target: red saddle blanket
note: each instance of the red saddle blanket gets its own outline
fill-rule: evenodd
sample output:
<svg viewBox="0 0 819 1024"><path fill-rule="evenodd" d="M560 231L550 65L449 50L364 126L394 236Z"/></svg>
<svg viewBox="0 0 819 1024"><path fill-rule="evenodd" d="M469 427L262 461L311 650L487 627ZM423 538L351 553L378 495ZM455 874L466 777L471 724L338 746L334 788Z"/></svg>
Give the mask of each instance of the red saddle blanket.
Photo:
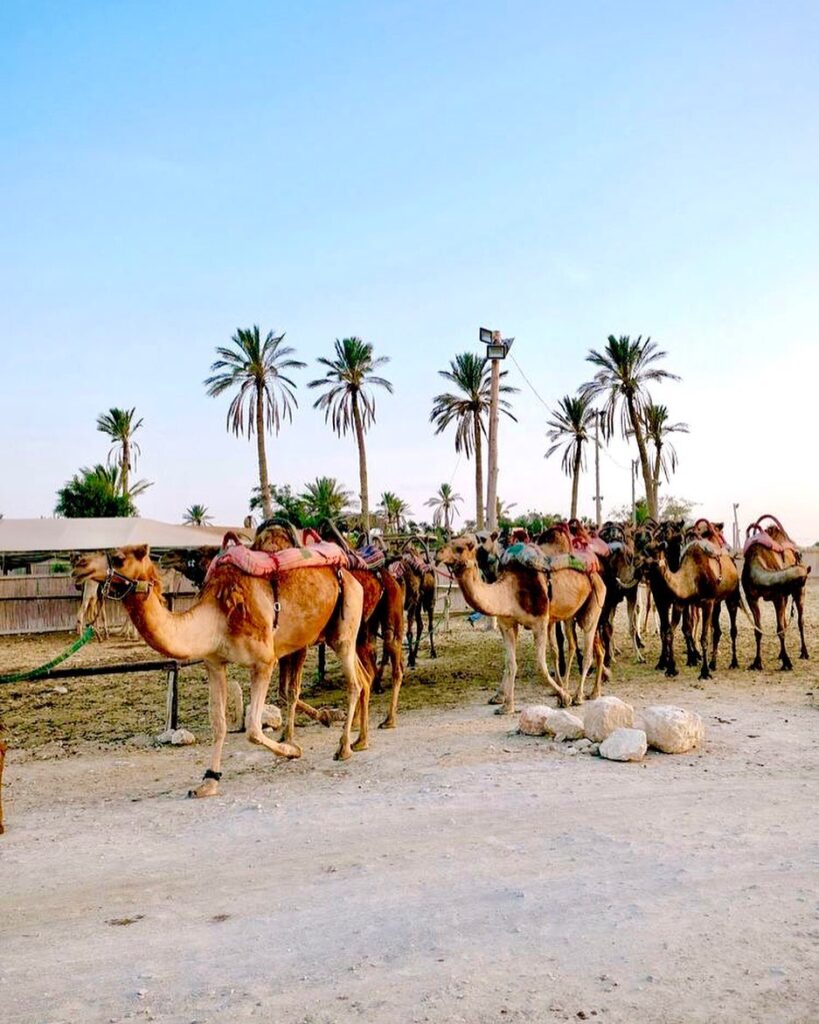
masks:
<svg viewBox="0 0 819 1024"><path fill-rule="evenodd" d="M782 553L786 550L797 550L796 546L790 541L780 543L774 540L768 533L763 530L750 536L745 542L743 549L743 554L746 555L753 546L757 544L762 546L776 553Z"/></svg>
<svg viewBox="0 0 819 1024"><path fill-rule="evenodd" d="M289 548L276 552L268 552L252 550L242 544L231 543L214 558L207 571L206 581L210 578L213 572L224 566L231 566L248 575L264 578L268 578L294 569L328 567L334 568L347 567L348 561L347 556L338 545L326 541L299 548Z"/></svg>

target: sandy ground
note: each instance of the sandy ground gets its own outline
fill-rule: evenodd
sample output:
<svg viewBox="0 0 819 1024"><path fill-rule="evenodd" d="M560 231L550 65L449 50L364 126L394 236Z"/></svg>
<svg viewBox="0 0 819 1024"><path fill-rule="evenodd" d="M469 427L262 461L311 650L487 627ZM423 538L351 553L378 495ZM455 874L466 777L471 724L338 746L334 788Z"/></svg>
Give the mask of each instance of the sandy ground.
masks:
<svg viewBox="0 0 819 1024"><path fill-rule="evenodd" d="M54 745L13 752L7 768L7 833L0 841L0 999L4 1022L220 1021L254 1019L292 1024L347 1022L488 1022L594 1020L605 1022L819 1021L819 829L817 825L817 662L797 662L794 674L725 672L703 686L690 668L672 682L623 658L612 691L640 706L662 700L701 711L709 734L703 751L676 757L653 754L641 765L610 763L514 733L514 721L494 716L484 702L499 662L499 638L466 634L464 627L445 643L437 664L424 660L408 690L408 708L433 695L425 673L448 681L449 698L403 713L398 731L374 733L371 749L341 766L330 760L337 736L312 724L299 731L306 755L298 762L273 761L239 736L229 736L222 797L204 802L183 799L207 762L205 748L144 749L131 745L76 745L79 755L53 757ZM522 644L520 704L544 696L531 671L531 639ZM14 736L25 730L25 716L16 715ZM460 679L465 659L471 666L471 683Z"/></svg>

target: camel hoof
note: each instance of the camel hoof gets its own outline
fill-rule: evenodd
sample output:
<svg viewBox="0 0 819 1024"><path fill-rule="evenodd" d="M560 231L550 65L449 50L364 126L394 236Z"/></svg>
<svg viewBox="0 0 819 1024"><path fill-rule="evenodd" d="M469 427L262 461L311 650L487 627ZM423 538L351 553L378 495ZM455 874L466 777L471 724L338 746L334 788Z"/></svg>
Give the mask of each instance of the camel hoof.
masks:
<svg viewBox="0 0 819 1024"><path fill-rule="evenodd" d="M354 742L351 749L356 752L359 752L367 750L369 745L367 740L363 740L359 738L359 739Z"/></svg>
<svg viewBox="0 0 819 1024"><path fill-rule="evenodd" d="M810 660L810 658L809 654L807 650L803 650L800 654L800 660Z"/></svg>
<svg viewBox="0 0 819 1024"><path fill-rule="evenodd" d="M671 678L677 677L679 675L679 671L674 667L672 668L666 668L665 673L666 677Z"/></svg>
<svg viewBox="0 0 819 1024"><path fill-rule="evenodd" d="M334 755L334 760L339 761L345 761L351 758L352 754L352 749L348 747L346 748L339 748Z"/></svg>
<svg viewBox="0 0 819 1024"><path fill-rule="evenodd" d="M218 795L219 789L219 784L216 780L208 779L195 789L189 789L187 797L191 799L197 799L211 797Z"/></svg>
<svg viewBox="0 0 819 1024"><path fill-rule="evenodd" d="M396 729L396 723L394 719L387 718L379 724L379 729Z"/></svg>
<svg viewBox="0 0 819 1024"><path fill-rule="evenodd" d="M281 745L289 750L283 755L289 759L295 759L300 758L303 754L303 748L298 744L291 741L286 741Z"/></svg>
<svg viewBox="0 0 819 1024"><path fill-rule="evenodd" d="M378 682L374 681L372 685L372 689L371 692L376 695L381 695L385 691L382 685L379 680Z"/></svg>
<svg viewBox="0 0 819 1024"><path fill-rule="evenodd" d="M738 660L735 658L730 662L729 667L729 669L737 669L739 668L739 664Z"/></svg>
<svg viewBox="0 0 819 1024"><path fill-rule="evenodd" d="M782 663L780 670L784 672L788 671L792 671L793 667L792 663L789 660Z"/></svg>
<svg viewBox="0 0 819 1024"><path fill-rule="evenodd" d="M506 704L503 704L495 709L495 714L501 716L514 714L514 708Z"/></svg>
<svg viewBox="0 0 819 1024"><path fill-rule="evenodd" d="M488 699L487 703L490 705L496 705L504 703L504 698L502 694L497 692Z"/></svg>
<svg viewBox="0 0 819 1024"><path fill-rule="evenodd" d="M573 706L581 706L584 702L584 697L575 695L571 702Z"/></svg>
<svg viewBox="0 0 819 1024"><path fill-rule="evenodd" d="M761 660L755 659L748 667L748 671L763 671L763 666Z"/></svg>

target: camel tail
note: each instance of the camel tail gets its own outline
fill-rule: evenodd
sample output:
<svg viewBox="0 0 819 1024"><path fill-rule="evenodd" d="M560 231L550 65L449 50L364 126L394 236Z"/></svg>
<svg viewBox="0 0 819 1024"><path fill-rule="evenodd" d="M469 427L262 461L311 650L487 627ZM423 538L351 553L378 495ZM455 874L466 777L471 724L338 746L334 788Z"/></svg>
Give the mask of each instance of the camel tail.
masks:
<svg viewBox="0 0 819 1024"><path fill-rule="evenodd" d="M780 589L792 583L796 583L806 579L810 568L803 565L796 565L780 570L768 570L754 562L750 569L750 577L755 586L764 589Z"/></svg>
<svg viewBox="0 0 819 1024"><path fill-rule="evenodd" d="M739 607L747 618L755 632L764 635L763 630L756 625L741 588L739 588Z"/></svg>

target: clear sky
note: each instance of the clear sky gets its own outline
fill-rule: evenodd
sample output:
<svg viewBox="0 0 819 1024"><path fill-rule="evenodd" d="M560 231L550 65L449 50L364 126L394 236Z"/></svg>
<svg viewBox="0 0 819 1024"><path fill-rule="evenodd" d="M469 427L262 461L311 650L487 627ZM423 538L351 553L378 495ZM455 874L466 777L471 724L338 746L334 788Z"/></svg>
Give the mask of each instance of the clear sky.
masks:
<svg viewBox="0 0 819 1024"><path fill-rule="evenodd" d="M655 394L692 431L677 444L681 466L669 491L699 501L698 513L727 520L738 500L741 523L773 511L803 543L819 540L816 406L819 402L819 6L815 2L557 3L106 2L7 0L0 6L0 351L0 509L7 517L51 514L57 488L81 466L103 460L107 447L94 419L111 405L136 406L145 421L138 474L156 482L140 501L141 514L177 522L187 504L204 502L220 523L241 521L256 477L255 446L225 433L226 400L208 399L202 386L215 350L241 325L283 330L311 369L298 376L305 383L335 338L357 333L389 357L395 396L381 396L369 440L370 492L397 491L422 518L425 498L450 479L472 509L472 466L455 456L452 436L434 437L427 418L439 371L456 352L476 348L480 324L517 337L513 356L549 406L591 375L584 355L612 333L649 334L669 353L666 365L684 378ZM568 509L569 485L556 460L544 461L546 410L508 362L519 424L502 424L500 496L518 508ZM297 487L317 475L333 475L357 491L355 443L333 437L303 386L295 422L270 443L271 478ZM618 442L603 459L604 512L629 500L628 450ZM581 512L592 513L593 478L581 482Z"/></svg>

